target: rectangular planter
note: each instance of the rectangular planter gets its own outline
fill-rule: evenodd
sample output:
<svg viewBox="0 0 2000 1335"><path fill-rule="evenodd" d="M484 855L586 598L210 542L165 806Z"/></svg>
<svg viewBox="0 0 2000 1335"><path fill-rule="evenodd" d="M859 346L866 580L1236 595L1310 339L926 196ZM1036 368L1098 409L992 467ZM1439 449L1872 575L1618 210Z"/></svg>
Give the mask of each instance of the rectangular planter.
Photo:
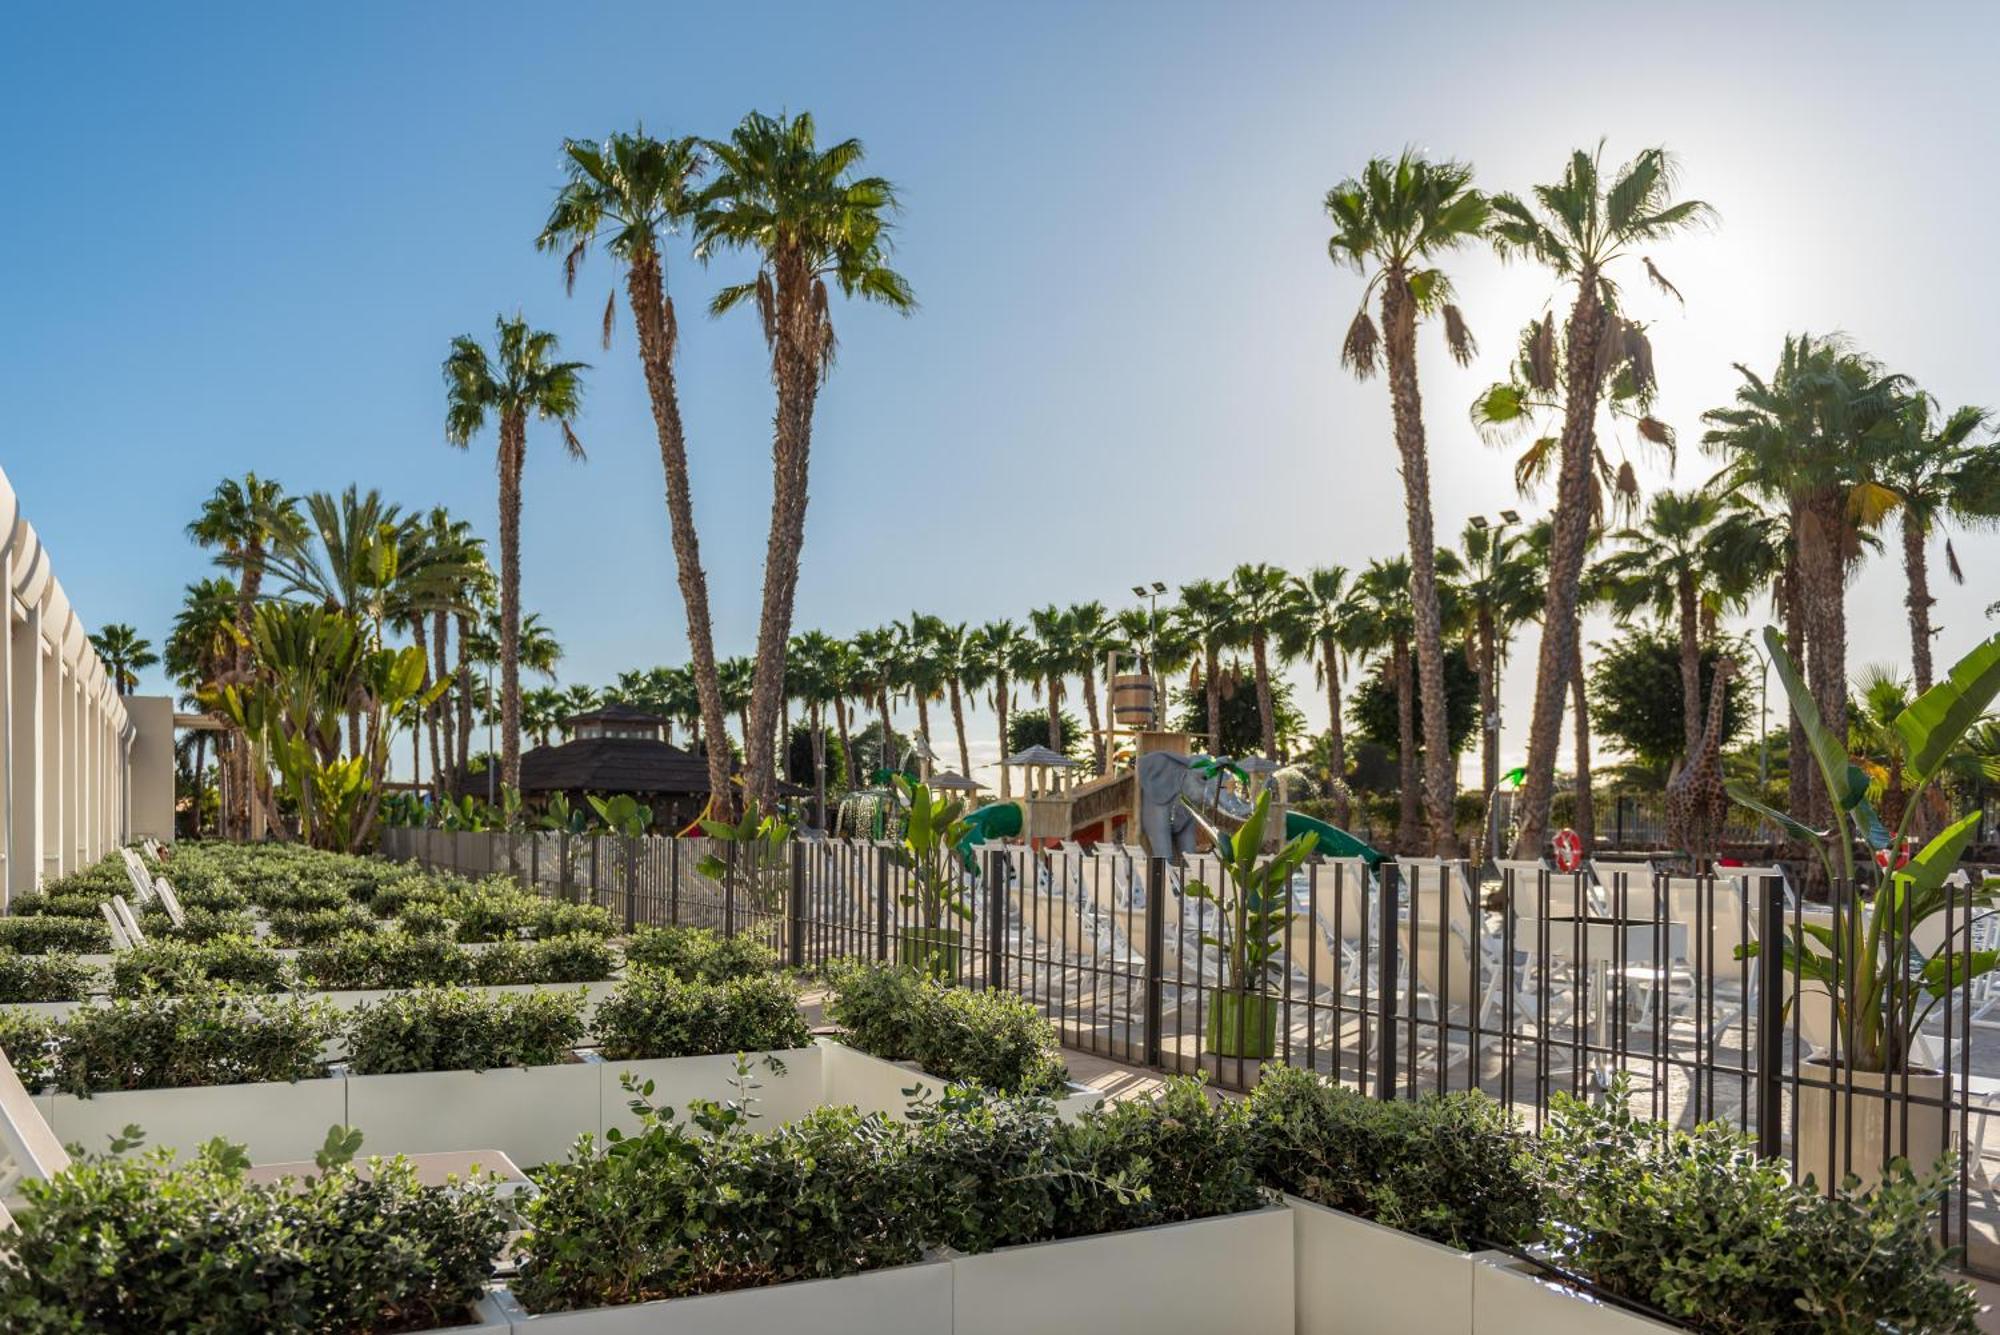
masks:
<svg viewBox="0 0 2000 1335"><path fill-rule="evenodd" d="M887 1061L832 1040L823 1040L825 1083L821 1102L829 1106L853 1106L865 1112L878 1111L905 1118L912 1096L904 1091L914 1088L926 1091L934 1098L945 1093L947 1083L912 1066ZM1073 1122L1082 1112L1103 1102L1102 1091L1072 1083L1065 1094L1055 1100L1060 1118Z"/></svg>
<svg viewBox="0 0 2000 1335"><path fill-rule="evenodd" d="M1293 1216L1280 1206L1247 1213L1075 1239L1007 1248L983 1255L954 1257L953 1335L1021 1335L1081 1331L1142 1331L1149 1335L1292 1335L1295 1325Z"/></svg>
<svg viewBox="0 0 2000 1335"><path fill-rule="evenodd" d="M696 1097L722 1103L739 1096L730 1082L735 1079L735 1054L622 1061L605 1060L595 1067L599 1075L599 1132L615 1127L629 1135L639 1128L639 1119L628 1107L634 1096L623 1089L620 1077L627 1072L655 1084L651 1100L655 1106L672 1108L677 1117L685 1117L689 1102ZM751 1092L754 1130L767 1130L804 1116L823 1103L822 1052L818 1046L749 1055L752 1065L750 1076L760 1087ZM784 1067L782 1076L767 1066L765 1056L775 1057Z"/></svg>
<svg viewBox="0 0 2000 1335"><path fill-rule="evenodd" d="M834 1279L807 1281L647 1303L535 1315L526 1314L503 1290L499 1302L516 1329L559 1335L647 1335L669 1330L676 1335L763 1335L779 1331L809 1332L813 1335L953 1335L953 1262L934 1261Z"/></svg>
<svg viewBox="0 0 2000 1335"><path fill-rule="evenodd" d="M276 1082L101 1093L87 1098L61 1093L48 1095L42 1105L52 1130L64 1144L81 1143L87 1151L105 1152L109 1138L134 1123L145 1131L145 1148L171 1147L184 1159L215 1136L244 1145L252 1161L310 1160L323 1145L330 1126L347 1124L346 1080L338 1076L289 1083Z"/></svg>
<svg viewBox="0 0 2000 1335"><path fill-rule="evenodd" d="M1656 1335L1685 1328L1656 1321L1605 1303L1539 1275L1534 1268L1504 1253L1486 1252L1473 1257L1474 1335Z"/></svg>
<svg viewBox="0 0 2000 1335"><path fill-rule="evenodd" d="M347 1076L347 1124L363 1131L363 1154L410 1154L472 1149L500 1149L522 1168L564 1158L580 1134L600 1132L601 1075L597 1063L581 1063L523 1068Z"/></svg>
<svg viewBox="0 0 2000 1335"><path fill-rule="evenodd" d="M1297 1331L1300 1335L1365 1335L1385 1331L1421 1331L1438 1335L1469 1335L1473 1328L1473 1266L1470 1254L1287 1194L1295 1231Z"/></svg>

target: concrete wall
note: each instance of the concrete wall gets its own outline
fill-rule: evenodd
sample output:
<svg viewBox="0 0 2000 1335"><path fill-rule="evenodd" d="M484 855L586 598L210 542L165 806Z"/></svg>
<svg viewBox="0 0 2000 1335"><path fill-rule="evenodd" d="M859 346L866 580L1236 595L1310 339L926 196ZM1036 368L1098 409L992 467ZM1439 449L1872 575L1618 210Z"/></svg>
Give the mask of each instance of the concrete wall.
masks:
<svg viewBox="0 0 2000 1335"><path fill-rule="evenodd" d="M4 646L0 646L0 906L50 880L93 862L130 837L130 749L135 733L124 704L54 574L49 555L25 517L10 482L0 470L0 591ZM172 805L171 715L169 711L166 803Z"/></svg>
<svg viewBox="0 0 2000 1335"><path fill-rule="evenodd" d="M163 696L124 696L123 703L134 730L129 763L130 785L130 812L126 838L134 841L150 837L165 843L172 843L175 831L175 735L173 699Z"/></svg>

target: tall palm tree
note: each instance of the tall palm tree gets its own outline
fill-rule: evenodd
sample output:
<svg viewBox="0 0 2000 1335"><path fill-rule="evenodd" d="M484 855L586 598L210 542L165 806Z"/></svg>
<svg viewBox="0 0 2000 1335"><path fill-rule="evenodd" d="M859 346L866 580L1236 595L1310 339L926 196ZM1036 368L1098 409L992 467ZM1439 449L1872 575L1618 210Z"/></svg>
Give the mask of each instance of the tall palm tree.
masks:
<svg viewBox="0 0 2000 1335"><path fill-rule="evenodd" d="M522 726L524 733L534 738L537 746L549 746L551 734L558 725L564 709L564 695L552 686L543 686L524 691L522 699Z"/></svg>
<svg viewBox="0 0 2000 1335"><path fill-rule="evenodd" d="M278 483L247 472L242 479L224 479L202 506L197 518L186 527L189 538L203 548L216 550L217 563L236 573L236 642L231 669L241 680L249 678L252 623L271 547L293 534L299 523L295 502ZM250 836L253 805L260 779L252 770L248 741L232 726L225 784L230 799L219 815L220 832L225 838L246 839Z"/></svg>
<svg viewBox="0 0 2000 1335"><path fill-rule="evenodd" d="M1313 568L1306 575L1289 577L1278 634L1281 652L1286 658L1309 658L1326 695L1329 714L1329 764L1335 778L1343 781L1332 793L1337 821L1344 826L1353 818L1344 781L1346 768L1341 685L1343 660L1352 636L1356 613L1347 568L1339 566Z"/></svg>
<svg viewBox="0 0 2000 1335"><path fill-rule="evenodd" d="M1108 749L1103 717L1100 712L1097 678L1104 669L1109 652L1119 643L1121 638L1115 623L1101 602L1092 601L1073 605L1065 612L1071 655L1071 669L1081 680L1087 720L1092 733L1095 770L1101 774L1108 771Z"/></svg>
<svg viewBox="0 0 2000 1335"><path fill-rule="evenodd" d="M538 249L564 252L565 282L572 291L582 260L601 237L611 258L624 266L625 286L656 428L677 577L687 618L691 677L698 701L700 723L693 733L723 737L725 723L706 581L695 523L685 436L674 364L678 335L676 311L667 291L663 242L694 218L698 180L707 165L700 141L692 137L659 140L640 130L609 135L602 141L568 140L564 146L566 180L537 239ZM733 805L727 747L708 750L709 781L719 809ZM615 290L606 303L603 326L608 349L616 301Z"/></svg>
<svg viewBox="0 0 2000 1335"><path fill-rule="evenodd" d="M979 674L987 686L989 702L996 714L1000 758L1004 761L1009 753L1008 719L1012 704L1012 684L1020 675L1032 675L1032 659L1035 643L1013 620L1001 619L984 623L973 635L974 650L982 666ZM1010 770L1003 764L1000 770L1000 793L1004 800L1010 793Z"/></svg>
<svg viewBox="0 0 2000 1335"><path fill-rule="evenodd" d="M1714 212L1702 200L1674 200L1677 173L1675 159L1663 148L1646 149L1606 178L1600 143L1595 151L1574 151L1556 183L1534 187L1531 202L1507 193L1493 198L1492 243L1504 259L1525 255L1549 267L1560 282L1574 286L1563 337L1563 420L1558 449L1557 486L1545 608L1516 856L1537 856L1546 837L1564 695L1580 661L1577 609L1586 547L1592 530L1596 419L1608 382L1624 374L1641 394L1653 379L1651 351L1642 328L1619 312L1617 272L1639 247L1711 221ZM1536 388L1553 390L1555 383L1553 311L1543 321L1548 356L1537 359ZM1637 256L1654 285L1678 297L1678 293L1645 256Z"/></svg>
<svg viewBox="0 0 2000 1335"><path fill-rule="evenodd" d="M1992 416L1982 408L1964 405L1948 415L1924 392L1908 394L1884 428L1878 479L1894 495L1902 542L1915 693L1921 696L1933 683L1931 606L1928 561L1928 541L1949 522L1988 528L2000 520L2000 453L1991 441L1975 445L1971 438L1990 424ZM1949 538L1945 542L1946 569L1955 583L1964 583L1964 574Z"/></svg>
<svg viewBox="0 0 2000 1335"><path fill-rule="evenodd" d="M898 642L896 690L915 704L918 714L918 730L925 746L935 751L928 704L943 697L945 682L944 666L938 651L938 638L944 624L940 618L914 612L908 621L895 623L894 628Z"/></svg>
<svg viewBox="0 0 2000 1335"><path fill-rule="evenodd" d="M751 659L740 655L721 660L718 669L725 711L735 716L744 739L746 752L753 722L751 707L755 667ZM727 753L728 748L725 738L720 747Z"/></svg>
<svg viewBox="0 0 2000 1335"><path fill-rule="evenodd" d="M520 659L520 520L528 418L557 422L568 456L581 461L586 456L571 423L581 410L583 362L557 360L558 340L552 332L530 329L522 316L498 317L493 355L471 335L455 337L444 365L447 394L446 440L463 450L493 415L498 422L499 464L501 739L501 779L508 788L519 788Z"/></svg>
<svg viewBox="0 0 2000 1335"><path fill-rule="evenodd" d="M810 742L813 762L818 826L827 828L826 753L825 707L834 700L839 667L840 645L836 638L814 629L794 638L788 654L788 682L797 692L807 711Z"/></svg>
<svg viewBox="0 0 2000 1335"><path fill-rule="evenodd" d="M90 643L110 670L116 693L127 696L138 686L138 673L159 663L160 657L149 641L139 636L135 628L123 623L110 623L89 636Z"/></svg>
<svg viewBox="0 0 2000 1335"><path fill-rule="evenodd" d="M1412 676L1411 649L1416 621L1410 595L1411 563L1402 556L1371 561L1355 581L1355 610L1351 626L1354 649L1363 660L1385 661L1397 701L1399 788L1400 809L1396 838L1399 847L1408 851L1419 846L1423 829L1419 800L1418 741Z"/></svg>
<svg viewBox="0 0 2000 1335"><path fill-rule="evenodd" d="M716 172L700 197L696 221L698 253L707 256L729 248L755 251L759 263L754 280L724 286L710 303L713 314L754 302L768 346L777 398L773 443L773 495L751 714L755 734L745 752L749 791L769 809L772 793L771 722L778 710L805 526L812 424L818 390L830 373L836 351L829 288L907 313L916 305L908 282L886 263L891 249L889 217L899 206L887 179L854 175L864 155L860 141L850 138L820 150L810 114L770 116L752 112L723 140L707 144Z"/></svg>
<svg viewBox="0 0 2000 1335"><path fill-rule="evenodd" d="M1481 794L1490 794L1499 785L1499 700L1502 670L1514 630L1539 612L1544 591L1542 558L1525 533L1503 525L1484 527L1467 525L1460 538L1463 574L1459 584L1469 650L1478 683L1481 742Z"/></svg>
<svg viewBox="0 0 2000 1335"><path fill-rule="evenodd" d="M1211 580L1196 580L1181 586L1173 617L1184 637L1195 646L1200 656L1200 684L1205 693L1205 704L1209 730L1209 745L1218 752L1221 746L1222 652L1241 644L1233 604L1227 585Z"/></svg>
<svg viewBox="0 0 2000 1335"><path fill-rule="evenodd" d="M1788 563L1781 582L1789 600L1784 620L1795 656L1803 654L1808 684L1826 726L1837 736L1846 734L1847 710L1845 587L1848 572L1863 551L1865 526L1894 506L1895 495L1872 478L1880 433L1895 430L1894 415L1908 384L1905 378L1885 372L1878 362L1855 351L1843 337L1802 334L1786 338L1776 371L1767 379L1738 364L1740 382L1731 405L1704 413L1703 447L1724 460L1714 485L1783 507L1788 528ZM1831 806L1807 754L1803 732L1794 729L1789 803L1796 819L1817 826Z"/></svg>
<svg viewBox="0 0 2000 1335"><path fill-rule="evenodd" d="M1325 207L1335 227L1328 244L1331 259L1367 276L1359 310L1350 326L1342 351L1342 362L1363 379L1375 373L1378 344L1385 354L1395 435L1405 490L1416 655L1426 734L1425 806L1436 851L1447 856L1456 851L1452 816L1454 775L1445 702L1443 633L1434 560L1436 547L1416 357L1416 328L1420 318L1440 316L1450 352L1460 365L1468 364L1476 347L1436 259L1476 238L1487 225L1490 210L1486 198L1471 186L1471 167L1457 162L1433 163L1408 148L1398 159L1373 158L1359 178L1346 180L1327 193ZM1368 298L1379 290L1381 329L1369 317Z"/></svg>
<svg viewBox="0 0 2000 1335"><path fill-rule="evenodd" d="M976 653L971 631L966 623L951 623L934 617L928 629L930 652L942 679L952 716L961 774L970 777L969 751L964 711L964 697L967 690L975 688L981 679L981 662Z"/></svg>
<svg viewBox="0 0 2000 1335"><path fill-rule="evenodd" d="M836 736L840 747L843 772L851 789L865 786L863 777L856 774L848 708L850 701L857 696L860 671L858 658L852 643L830 636L824 664L831 705L834 712Z"/></svg>
<svg viewBox="0 0 2000 1335"><path fill-rule="evenodd" d="M1032 656L1033 676L1041 685L1046 697L1048 720L1048 746L1059 754L1066 754L1060 719L1065 679L1074 666L1076 655L1073 618L1069 610L1051 604L1029 612L1029 621L1036 646Z"/></svg>
<svg viewBox="0 0 2000 1335"><path fill-rule="evenodd" d="M234 581L218 575L188 585L164 647L164 665L185 697L198 702L201 693L213 690L233 667L238 643L235 632L237 590ZM193 773L195 778L193 835L200 837L206 778L208 729L197 729L194 735ZM224 756L218 749L218 771L226 768Z"/></svg>
<svg viewBox="0 0 2000 1335"><path fill-rule="evenodd" d="M849 680L860 697L877 708L881 733L881 750L877 760L877 768L893 768L897 761L889 754L893 732L889 698L902 679L901 659L902 652L899 638L891 628L876 628L857 633L850 642L854 655L854 668Z"/></svg>
<svg viewBox="0 0 2000 1335"><path fill-rule="evenodd" d="M1281 634L1288 612L1289 577L1283 570L1265 563L1238 564L1231 576L1229 589L1236 618L1251 649L1257 703L1259 708L1261 749L1266 758L1277 758L1276 720L1273 708L1271 654L1273 637L1277 637L1281 656L1284 642Z"/></svg>

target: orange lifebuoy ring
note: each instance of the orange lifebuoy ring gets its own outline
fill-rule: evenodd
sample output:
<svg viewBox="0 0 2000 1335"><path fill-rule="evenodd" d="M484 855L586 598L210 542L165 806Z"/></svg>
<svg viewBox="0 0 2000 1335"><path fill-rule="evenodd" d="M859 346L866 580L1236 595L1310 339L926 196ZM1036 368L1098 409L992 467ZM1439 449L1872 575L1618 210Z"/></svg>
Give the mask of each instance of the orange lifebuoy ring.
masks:
<svg viewBox="0 0 2000 1335"><path fill-rule="evenodd" d="M1552 842L1555 863L1558 870L1567 873L1575 872L1581 867L1583 859L1583 846L1580 836L1572 829L1566 827L1555 835Z"/></svg>

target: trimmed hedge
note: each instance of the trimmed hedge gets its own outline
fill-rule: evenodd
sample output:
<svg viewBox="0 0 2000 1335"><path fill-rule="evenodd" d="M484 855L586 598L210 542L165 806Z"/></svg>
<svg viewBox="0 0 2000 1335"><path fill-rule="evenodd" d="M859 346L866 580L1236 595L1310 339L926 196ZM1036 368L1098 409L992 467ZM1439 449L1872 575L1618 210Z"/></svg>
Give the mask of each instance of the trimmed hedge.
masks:
<svg viewBox="0 0 2000 1335"><path fill-rule="evenodd" d="M725 936L706 928L676 927L640 927L624 950L628 962L707 982L718 982L772 972L780 966L778 952L752 936Z"/></svg>
<svg viewBox="0 0 2000 1335"><path fill-rule="evenodd" d="M24 955L55 953L84 954L101 954L110 952L111 944L108 926L101 918L86 918L40 914L26 917L0 917L0 951L10 951Z"/></svg>
<svg viewBox="0 0 2000 1335"><path fill-rule="evenodd" d="M327 1004L284 997L252 996L207 984L180 997L155 993L78 1009L59 1022L17 1011L0 1012L0 1042L30 1090L45 1087L82 1095L111 1091L307 1079L326 1074L322 1049L336 1031L339 1013Z"/></svg>
<svg viewBox="0 0 2000 1335"><path fill-rule="evenodd" d="M585 1038L584 993L543 992L486 996L455 988L409 991L357 1009L348 1028L349 1070L358 1075L553 1065L565 1061Z"/></svg>
<svg viewBox="0 0 2000 1335"><path fill-rule="evenodd" d="M831 971L832 992L825 1014L845 1030L844 1042L885 1060L914 1062L926 1072L950 1082L975 1084L1003 1094L1058 1094L1068 1076L1054 1028L1032 1004L1011 993L945 987L913 969L847 961Z"/></svg>
<svg viewBox="0 0 2000 1335"><path fill-rule="evenodd" d="M640 966L631 968L612 995L599 1006L593 1024L606 1060L629 1060L790 1049L809 1045L812 1035L799 1011L797 986L787 978L769 974L711 984Z"/></svg>
<svg viewBox="0 0 2000 1335"><path fill-rule="evenodd" d="M80 1000L89 995L99 971L70 955L50 953L39 955L0 954L0 1004L32 1003Z"/></svg>
<svg viewBox="0 0 2000 1335"><path fill-rule="evenodd" d="M113 995L130 998L146 992L180 993L199 990L203 983L229 983L247 991L266 992L284 989L291 981L286 959L249 937L227 936L200 943L166 939L115 955L111 965Z"/></svg>

